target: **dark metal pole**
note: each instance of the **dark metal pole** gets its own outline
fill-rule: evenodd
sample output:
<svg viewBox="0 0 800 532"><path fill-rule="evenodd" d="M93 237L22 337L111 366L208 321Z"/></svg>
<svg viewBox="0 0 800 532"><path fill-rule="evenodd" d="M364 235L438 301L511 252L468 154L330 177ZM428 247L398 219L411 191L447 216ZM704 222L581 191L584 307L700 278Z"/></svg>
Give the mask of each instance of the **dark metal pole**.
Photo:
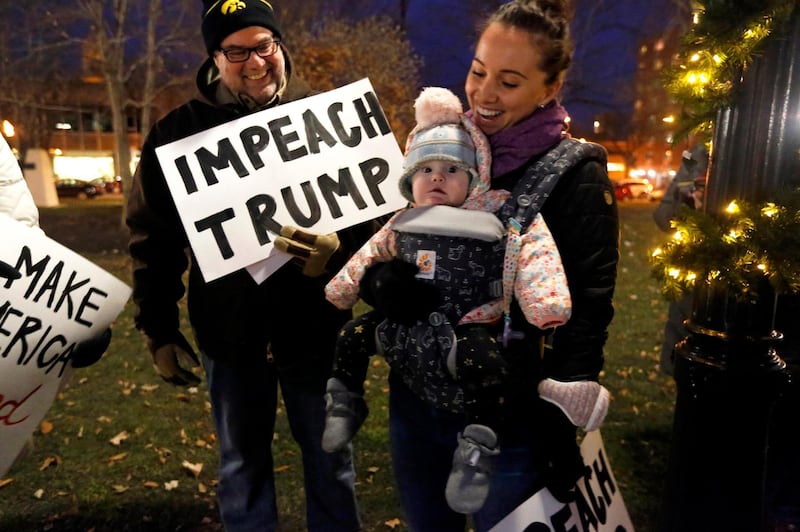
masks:
<svg viewBox="0 0 800 532"><path fill-rule="evenodd" d="M677 387L673 435L660 522L661 532L767 531L768 463L775 460L770 455L770 436L777 421L774 414L791 383L791 370L783 359L796 359L799 318L785 313L797 311L796 296L777 296L766 281L758 290L758 297L738 300L721 286L697 285L691 318L686 322L690 334L676 346L675 378ZM766 49L743 73L733 104L717 113L706 194L705 210L718 213L734 198L758 203L782 189L800 187L800 11L796 8L791 18L775 30Z"/></svg>
<svg viewBox="0 0 800 532"><path fill-rule="evenodd" d="M743 74L733 104L719 111L716 122L706 195L706 209L710 212L719 212L731 199L744 198L754 202L761 201L770 193L786 187L800 186L800 58L800 11L796 8L790 20L769 37L770 43L762 56L756 58Z"/></svg>
<svg viewBox="0 0 800 532"><path fill-rule="evenodd" d="M757 300L740 301L729 295L724 287L702 285L695 293L691 318L686 322L690 335L676 346L675 379L678 387L667 483L661 519L661 530L674 532L761 531L765 516L765 483L769 427L778 397L788 382L785 363L777 353L783 337L773 326L777 306L775 297L766 297L763 292Z"/></svg>

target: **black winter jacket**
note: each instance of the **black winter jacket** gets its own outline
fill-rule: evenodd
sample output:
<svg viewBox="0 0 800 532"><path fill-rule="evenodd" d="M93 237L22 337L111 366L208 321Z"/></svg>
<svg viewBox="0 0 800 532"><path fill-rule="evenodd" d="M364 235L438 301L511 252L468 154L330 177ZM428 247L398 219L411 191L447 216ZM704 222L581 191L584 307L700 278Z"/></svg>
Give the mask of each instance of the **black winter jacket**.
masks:
<svg viewBox="0 0 800 532"><path fill-rule="evenodd" d="M315 278L304 276L296 266L288 262L259 286L244 269L206 283L194 258L155 152L157 147L233 120L251 111L240 105L221 105L214 100L218 81L208 82L213 64L207 61L198 74L198 87L205 98L192 100L177 108L155 124L145 141L129 198L127 220L131 235L129 248L133 263L133 298L136 304L135 325L153 339L169 339L180 326L178 304L184 294L183 274L189 266L188 313L198 347L210 357L229 363L242 359L272 355L283 372L295 375L300 383L310 382L316 387L323 385L330 371L336 334L352 313L338 310L325 300L324 287L338 265L331 266L331 274ZM346 259L370 237L376 225L367 223L339 232L342 259ZM277 101L271 102L271 106L309 96L312 92L304 82L291 75L287 57L288 86Z"/></svg>
<svg viewBox="0 0 800 532"><path fill-rule="evenodd" d="M615 288L619 253L619 230L618 213L613 189L607 174L605 161L585 158L562 176L542 206L541 212L556 242L565 271L572 300L572 316L566 324L557 328L544 351L544 365L537 369L541 377L552 377L561 381L596 380L604 364L603 348L608 336L607 329L614 315L612 300ZM492 180L492 187L512 190L527 168L539 158L534 158L521 168ZM516 308L512 314L513 322L519 324L526 322ZM547 331L535 330L530 325L532 334L543 337Z"/></svg>

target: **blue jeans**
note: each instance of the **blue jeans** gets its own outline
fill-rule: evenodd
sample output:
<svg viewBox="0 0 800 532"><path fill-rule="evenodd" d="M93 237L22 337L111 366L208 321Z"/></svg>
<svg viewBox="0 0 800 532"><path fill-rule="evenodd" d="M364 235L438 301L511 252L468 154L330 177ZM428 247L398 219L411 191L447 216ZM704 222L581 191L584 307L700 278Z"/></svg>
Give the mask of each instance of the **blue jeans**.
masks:
<svg viewBox="0 0 800 532"><path fill-rule="evenodd" d="M397 375L390 374L390 436L393 465L398 492L411 532L463 532L466 527L466 516L452 511L445 500L445 488L452 464L453 454L457 445L457 436L467 424L463 416L433 408L413 394ZM505 446L501 446L501 451L496 460L488 498L482 509L472 517L476 532L487 531L537 491L543 487L543 477L534 445Z"/></svg>
<svg viewBox="0 0 800 532"><path fill-rule="evenodd" d="M251 531L268 532L276 530L279 521L276 501L273 457L271 447L276 416L279 381L292 435L302 451L307 512L306 517L308 530L314 532L354 532L361 529L354 489L355 477L351 447L339 453L325 453L320 446L324 424L324 407L323 390L313 393L298 388L280 377L275 366L264 358L233 366L216 362L204 354L203 360L220 451L219 480L217 495L222 521L227 532Z"/></svg>

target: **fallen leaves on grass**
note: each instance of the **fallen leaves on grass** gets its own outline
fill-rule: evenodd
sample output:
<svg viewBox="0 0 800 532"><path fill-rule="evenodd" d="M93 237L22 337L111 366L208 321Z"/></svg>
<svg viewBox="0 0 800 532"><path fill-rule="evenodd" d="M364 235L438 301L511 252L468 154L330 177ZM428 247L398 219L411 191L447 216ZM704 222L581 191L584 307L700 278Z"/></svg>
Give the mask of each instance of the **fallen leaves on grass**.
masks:
<svg viewBox="0 0 800 532"><path fill-rule="evenodd" d="M33 495L36 499L41 499L44 494L44 490L40 488L36 490Z"/></svg>
<svg viewBox="0 0 800 532"><path fill-rule="evenodd" d="M399 518L395 518L387 521L386 520L384 524L391 529L393 529L401 525L401 521Z"/></svg>
<svg viewBox="0 0 800 532"><path fill-rule="evenodd" d="M129 433L126 431L122 431L108 441L113 445L116 446L122 445L120 444L125 440L129 438Z"/></svg>
<svg viewBox="0 0 800 532"><path fill-rule="evenodd" d="M151 448L157 455L157 460L158 458L159 463L164 464L166 463L170 456L172 456L172 451L168 448L161 448L153 446L148 445L147 448Z"/></svg>
<svg viewBox="0 0 800 532"><path fill-rule="evenodd" d="M113 485L112 488L114 492L120 494L125 492L128 491L129 487L128 486L120 485Z"/></svg>
<svg viewBox="0 0 800 532"><path fill-rule="evenodd" d="M49 467L54 465L56 466L61 463L61 458L56 456L47 456L44 460L40 466L38 471L43 471Z"/></svg>
<svg viewBox="0 0 800 532"><path fill-rule="evenodd" d="M181 465L184 469L188 471L196 478L198 478L203 468L203 464L201 463L194 464L186 460L184 460Z"/></svg>
<svg viewBox="0 0 800 532"><path fill-rule="evenodd" d="M122 395L130 396L135 389L137 388L137 384L127 381L118 381L118 383L122 388Z"/></svg>
<svg viewBox="0 0 800 532"><path fill-rule="evenodd" d="M179 481L177 480L173 480L164 483L164 489L167 491L171 491L175 489L179 486Z"/></svg>
<svg viewBox="0 0 800 532"><path fill-rule="evenodd" d="M616 372L617 376L623 379L629 379L635 371L637 369L634 367L626 367L624 368L619 368Z"/></svg>
<svg viewBox="0 0 800 532"><path fill-rule="evenodd" d="M366 480L367 483L372 483L374 479L375 474L380 470L380 468L375 466L367 467L367 471L369 474Z"/></svg>
<svg viewBox="0 0 800 532"><path fill-rule="evenodd" d="M9 478L5 479L0 479L0 489L14 482L14 479L12 478Z"/></svg>
<svg viewBox="0 0 800 532"><path fill-rule="evenodd" d="M44 435L49 434L53 429L53 425L50 421L46 420L42 420L40 424L40 432Z"/></svg>
<svg viewBox="0 0 800 532"><path fill-rule="evenodd" d="M109 464L121 461L122 460L127 457L128 453L126 452L122 452L124 453L119 453L110 457L108 460Z"/></svg>

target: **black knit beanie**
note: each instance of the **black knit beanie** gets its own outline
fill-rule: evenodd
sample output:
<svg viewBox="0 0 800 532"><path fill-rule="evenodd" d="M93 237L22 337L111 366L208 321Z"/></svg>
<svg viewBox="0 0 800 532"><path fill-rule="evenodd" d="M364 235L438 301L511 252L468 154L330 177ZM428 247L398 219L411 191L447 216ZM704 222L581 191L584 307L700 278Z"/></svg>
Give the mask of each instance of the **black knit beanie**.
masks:
<svg viewBox="0 0 800 532"><path fill-rule="evenodd" d="M203 0L203 12L201 28L204 41L209 56L219 49L221 42L229 35L244 28L252 26L259 26L271 30L277 40L281 38L281 31L278 21L271 4L265 0Z"/></svg>

